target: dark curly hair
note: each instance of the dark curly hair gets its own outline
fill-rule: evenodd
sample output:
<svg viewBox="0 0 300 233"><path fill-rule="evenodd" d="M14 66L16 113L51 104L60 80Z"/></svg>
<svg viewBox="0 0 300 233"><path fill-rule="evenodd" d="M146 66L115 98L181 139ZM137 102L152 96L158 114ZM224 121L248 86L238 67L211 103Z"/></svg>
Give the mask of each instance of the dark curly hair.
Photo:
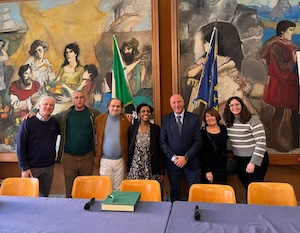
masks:
<svg viewBox="0 0 300 233"><path fill-rule="evenodd" d="M138 105L136 109L137 113L140 113L142 107L149 107L149 108L152 114L154 110L154 108L146 103L142 103Z"/></svg>
<svg viewBox="0 0 300 233"><path fill-rule="evenodd" d="M244 124L248 122L251 118L252 114L249 111L246 106L243 102L241 98L236 96L233 96L229 98L226 104L223 115L224 120L227 127L229 127L233 125L234 121L234 114L230 111L230 107L229 106L232 100L234 99L238 101L241 105L242 109L241 108L240 118L240 122Z"/></svg>

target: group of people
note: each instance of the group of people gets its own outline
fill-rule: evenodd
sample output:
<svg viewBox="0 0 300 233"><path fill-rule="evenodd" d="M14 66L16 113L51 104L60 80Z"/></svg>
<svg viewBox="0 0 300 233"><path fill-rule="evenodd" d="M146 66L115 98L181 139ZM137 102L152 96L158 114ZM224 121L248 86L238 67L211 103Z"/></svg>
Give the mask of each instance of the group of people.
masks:
<svg viewBox="0 0 300 233"><path fill-rule="evenodd" d="M268 65L269 80L263 97L264 105L260 113L264 125L257 116L252 114L256 112L245 96L247 85L239 79L235 84L237 91L231 92L225 89L221 102L222 117L225 124L220 124L221 116L215 109L205 110L203 121L206 127L201 128L201 119L195 114L189 112L191 100L186 109L182 95L177 94L170 96L170 105L173 111L162 118L161 127L150 122L153 109L149 104L143 103L137 106L138 120L132 124L122 112L123 108L122 101L114 98L108 100L107 112L102 114L92 107L89 94L92 90L91 78L98 75L91 66L82 67L78 62L79 48L75 43L66 46L64 53L65 60L57 78L67 86L72 97L61 95L56 99L47 96L41 99L37 115L23 122L19 131L17 143L17 152L23 177L39 177L42 183L48 183L45 187L41 185L42 196L49 195L53 174L53 166L55 159L55 139L60 133L61 137L57 161L63 163L66 192L66 197L71 197L72 184L77 175L92 175L94 161L99 168L100 175L107 175L111 177L114 190L118 190L121 182L124 178L137 179L155 179L162 182L166 167L170 187L171 201L181 200L181 182L184 175L189 186L197 182L227 184L227 141L230 141L234 158L237 163L237 174L245 189L253 180L263 180L269 164L266 145L279 151L287 151L297 147L299 139L298 131L299 120L298 108L299 108L296 62L296 48L291 41L296 24L289 21L280 21L276 29L277 35L266 42L260 52L260 56L264 64ZM34 41L28 54L31 55L25 65L20 67L19 73L20 79L12 84L10 88L11 100L14 110L31 109L39 96L37 93L43 84L54 78L52 68L47 59L44 59L43 54L49 47L41 41ZM240 69L241 52L231 61L221 48L217 59L221 61L218 69L219 79L237 81L236 65ZM139 42L133 39L120 48L126 64L130 64ZM188 73L189 78L194 77L202 71L204 61L200 58ZM60 104L70 102L71 98L73 106L56 114L51 117L56 102ZM285 144L281 143L279 132L284 133L284 128L290 140ZM50 168L52 176L46 177L44 182L41 174L45 167ZM283 102L291 92L295 98L288 102ZM31 75L41 78L33 81ZM190 84L200 85L190 79ZM264 126L266 126L268 137L267 141ZM204 47L208 46L208 40L204 37L206 42ZM53 137L45 141L44 137ZM140 83L136 83L138 91ZM207 29L203 28L204 36ZM49 170L44 170L48 175ZM244 92L240 86L244 86Z"/></svg>
<svg viewBox="0 0 300 233"><path fill-rule="evenodd" d="M266 137L264 127L257 115L252 115L245 104L240 97L234 96L229 98L224 109L223 118L226 125L220 125L221 116L215 109L210 108L205 111L204 118L205 127L201 128L201 123L197 115L189 112L184 109L184 101L181 95L176 94L170 97L170 104L173 112L163 117L161 124L160 145L165 156L165 162L170 184L170 191L171 201L181 200L181 182L183 174L189 187L195 183L208 183L227 184L227 138L231 143L232 149L237 165L237 174L241 182L246 189L252 181L262 181L267 171L269 162L266 147Z"/></svg>
<svg viewBox="0 0 300 233"><path fill-rule="evenodd" d="M237 166L237 174L241 182L246 189L252 181L262 181L267 171L269 163L268 154L266 150L266 135L263 124L261 122L258 116L251 114L242 99L236 96L234 96L229 98L224 109L223 118L225 122L225 125L220 124L221 117L215 109L207 109L204 117L205 127L202 129L203 143L201 150L203 161L203 179L205 183L218 183L223 184L227 183L227 137L231 144L232 150Z"/></svg>
<svg viewBox="0 0 300 233"><path fill-rule="evenodd" d="M188 185L204 182L225 184L227 182L226 159L222 154L226 154L227 136L232 144L232 149L238 165L238 176L245 187L254 180L263 180L268 166L268 157L266 151L266 138L264 129L262 124L257 116L251 115L244 103L239 97L231 97L227 102L224 113L225 126L219 124L221 117L215 109L207 109L204 116L205 127L201 129L201 122L198 116L185 110L185 104L182 96L178 94L170 96L170 105L173 111L162 118L161 127L150 122L153 107L145 103L137 106L138 119L132 124L122 112L123 108L122 100L115 98L110 99L107 106L107 112L102 114L97 110L85 106L86 97L82 90L75 90L72 97L73 106L55 115L51 115L55 106L55 98L47 96L43 97L40 103L38 112L27 114L27 119L22 122L19 131L17 141L17 154L20 167L22 171L22 177L37 177L40 181L40 196L48 196L51 188L55 161L62 163L64 172L66 197L71 197L73 181L77 176L93 174L94 162L99 169L99 174L109 176L112 181L113 190L118 190L123 179L153 179L163 182L164 174L166 168L170 185L170 195L171 201L181 200L181 183L184 175ZM61 135L59 150L57 158L55 148L57 135Z"/></svg>
<svg viewBox="0 0 300 233"><path fill-rule="evenodd" d="M164 173L163 157L159 148L159 136L160 130L158 126L150 123L151 115L153 108L147 104L142 104L137 107L139 115L139 119L133 126L125 114L122 113L123 105L121 100L116 98L110 99L107 106L107 112L102 114L98 110L85 106L86 99L85 94L82 90L75 90L72 96L73 106L57 114L51 115L54 109L55 103L55 98L48 96L43 97L39 105L39 109L37 113L31 112L27 114L19 129L17 140L17 154L20 167L22 171L22 177L37 177L40 181L40 195L45 197L49 195L53 177L54 165L55 161L61 163L63 167L66 193L66 197L71 197L72 187L74 179L78 176L83 175L92 175L94 168L94 161L99 169L99 175L110 176L114 190L118 190L120 186L121 181L125 178L128 170L128 177L143 179L156 179L161 181ZM61 135L59 149L57 157L55 150L57 135ZM141 165L143 169L139 169ZM143 158L141 161L139 157Z"/></svg>

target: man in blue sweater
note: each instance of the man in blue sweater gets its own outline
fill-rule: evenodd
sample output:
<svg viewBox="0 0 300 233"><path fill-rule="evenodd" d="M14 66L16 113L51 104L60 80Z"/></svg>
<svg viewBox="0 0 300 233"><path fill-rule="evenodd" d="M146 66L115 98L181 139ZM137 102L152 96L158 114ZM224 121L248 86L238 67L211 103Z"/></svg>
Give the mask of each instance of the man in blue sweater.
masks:
<svg viewBox="0 0 300 233"><path fill-rule="evenodd" d="M54 173L54 165L56 154L55 148L57 137L60 133L60 129L59 125L55 119L51 117L51 113L53 112L55 103L54 98L46 96L41 99L39 107L39 111L36 116L22 122L20 126L17 138L17 152L18 162L22 172L22 177L35 177L39 179L39 185L40 195L45 197L49 196Z"/></svg>

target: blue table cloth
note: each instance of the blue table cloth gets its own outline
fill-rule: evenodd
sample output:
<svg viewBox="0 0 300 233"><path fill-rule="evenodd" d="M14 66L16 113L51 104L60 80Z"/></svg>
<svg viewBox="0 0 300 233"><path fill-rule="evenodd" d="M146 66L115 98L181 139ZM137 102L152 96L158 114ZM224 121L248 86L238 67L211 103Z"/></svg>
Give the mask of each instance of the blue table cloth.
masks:
<svg viewBox="0 0 300 233"><path fill-rule="evenodd" d="M198 233L202 232L225 233L289 233L300 232L300 207L294 207L265 206L259 205L235 204L194 203L196 202L180 202L178 201L173 203L173 204L166 232L171 233ZM197 205L199 205L201 217L199 221L194 220L195 207Z"/></svg>
<svg viewBox="0 0 300 233"><path fill-rule="evenodd" d="M3 233L55 233L62 233L66 232L79 233L92 233L96 232L115 233L125 232L132 233L136 232L151 233L165 232L172 204L169 202L138 202L135 212L119 212L101 211L101 202L97 201L91 206L90 210L84 210L84 205L89 200L83 199L48 198L13 197L7 196L0 196L0 232Z"/></svg>

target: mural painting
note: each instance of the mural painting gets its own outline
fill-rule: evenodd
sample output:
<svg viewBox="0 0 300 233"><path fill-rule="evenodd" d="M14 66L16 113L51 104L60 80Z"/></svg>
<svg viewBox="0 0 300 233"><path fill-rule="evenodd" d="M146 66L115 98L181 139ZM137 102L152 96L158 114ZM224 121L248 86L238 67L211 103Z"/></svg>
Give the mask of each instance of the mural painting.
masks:
<svg viewBox="0 0 300 233"><path fill-rule="evenodd" d="M180 51L180 59L181 91L188 106L188 110L193 111L193 101L196 97L205 56L209 46L210 37L213 27L218 27L218 52L217 56L218 68L218 90L219 112L223 114L224 104L230 96L238 96L243 99L251 113L259 115L264 124L267 134L267 144L269 153L278 154L299 154L299 123L300 119L299 110L299 80L296 53L300 46L300 12L299 1L293 0L270 0L266 1L248 0L207 0L203 1L193 0L179 0Z"/></svg>
<svg viewBox="0 0 300 233"><path fill-rule="evenodd" d="M83 90L87 97L86 105L97 108L100 112L105 112L107 101L111 98L112 72L112 64L113 58L112 47L113 35L116 35L128 78L130 88L136 104L146 102L153 107L152 94L152 37L151 0L140 1L136 0L65 0L59 1L41 0L37 1L5 2L0 3L0 133L0 152L15 152L16 148L15 140L22 117L31 110L38 107L39 101L43 95L52 95L56 100L54 114L59 112L71 106L71 96L75 89Z"/></svg>

